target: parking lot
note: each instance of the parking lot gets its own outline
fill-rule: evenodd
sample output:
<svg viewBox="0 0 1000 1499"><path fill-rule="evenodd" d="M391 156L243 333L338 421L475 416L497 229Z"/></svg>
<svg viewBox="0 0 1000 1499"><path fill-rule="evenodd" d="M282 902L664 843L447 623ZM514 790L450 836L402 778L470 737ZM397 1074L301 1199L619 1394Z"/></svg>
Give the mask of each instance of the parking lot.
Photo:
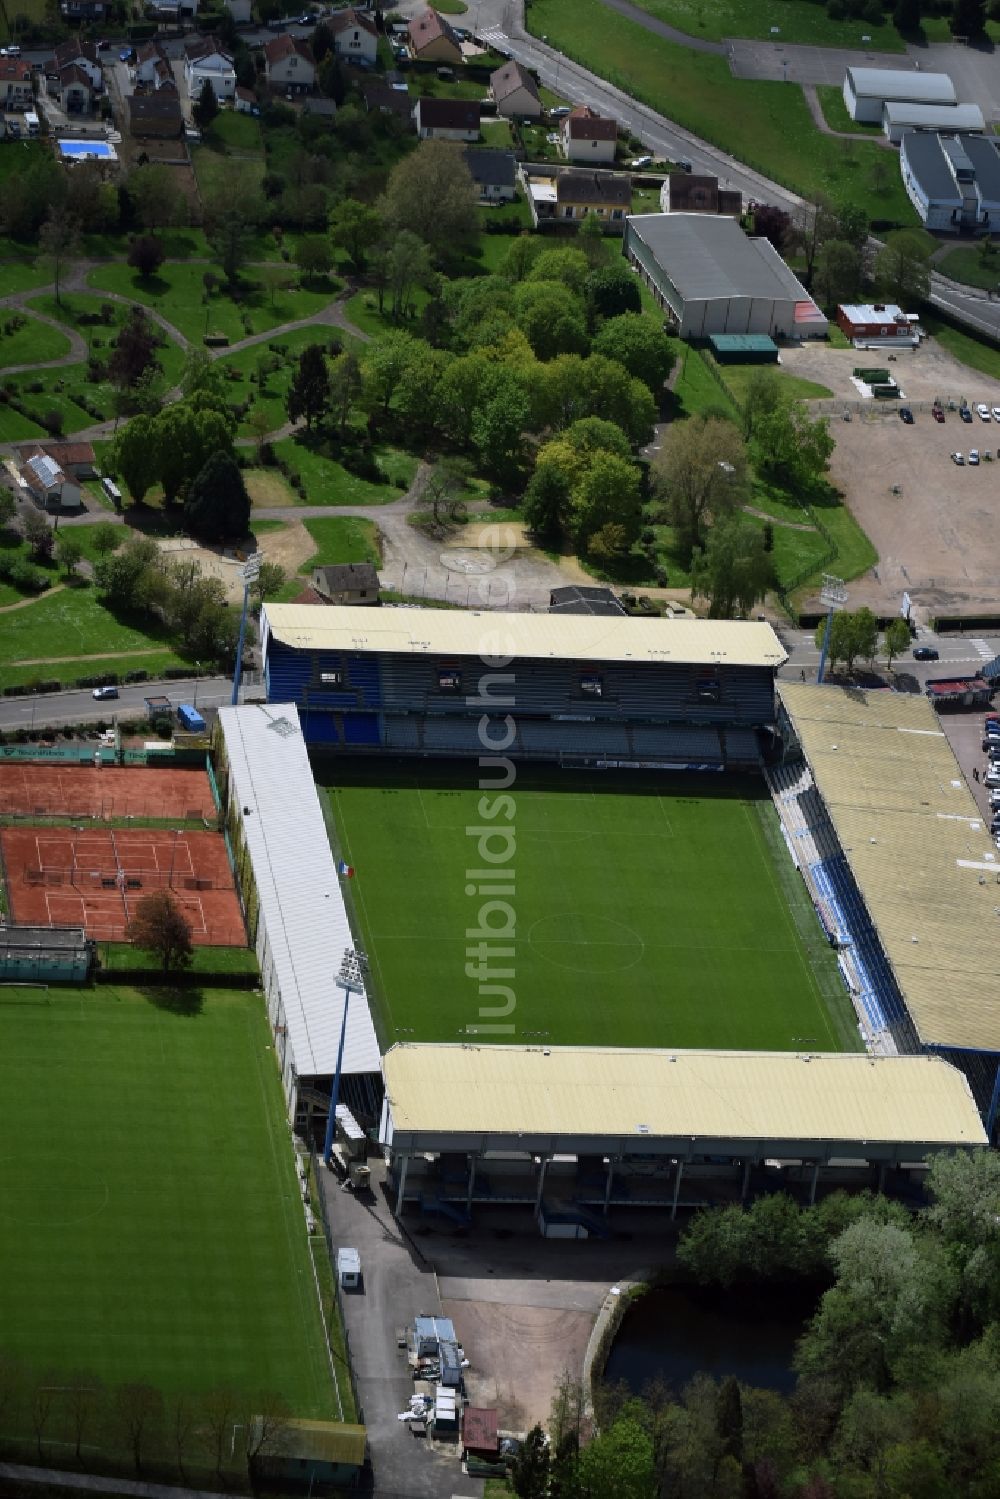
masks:
<svg viewBox="0 0 1000 1499"><path fill-rule="evenodd" d="M865 603L882 610L896 606L903 591L909 592L920 615L927 617L941 611L995 609L996 581L1000 568L1000 530L997 519L1000 490L1000 422L962 422L957 411L946 410L944 423L935 422L928 407L935 399L1000 407L1000 382L974 374L929 339L916 351L900 351L890 366L915 416L908 426L898 416L898 403L868 403L857 409L858 391L850 381L854 366L877 361L873 352L806 347L782 352L782 365L792 373L823 383L834 392L836 402L818 403L811 409L828 411L836 444L830 475L879 553L879 563L871 573L850 583L852 607ZM950 454L960 450L967 459L970 448L991 451L994 461L957 467ZM848 402L853 406L851 422L839 419Z"/></svg>

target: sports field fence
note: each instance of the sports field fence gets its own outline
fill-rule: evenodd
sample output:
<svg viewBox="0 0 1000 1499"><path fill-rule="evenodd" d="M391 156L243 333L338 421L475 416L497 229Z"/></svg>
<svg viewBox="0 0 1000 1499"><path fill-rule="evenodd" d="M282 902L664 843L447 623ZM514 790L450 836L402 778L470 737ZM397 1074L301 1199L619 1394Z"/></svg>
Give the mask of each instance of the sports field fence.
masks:
<svg viewBox="0 0 1000 1499"><path fill-rule="evenodd" d="M188 874L158 869L129 869L121 871L65 867L37 866L25 866L22 873L23 882L30 885L64 886L94 890L137 890L145 888L191 891L212 890L232 890L234 886L231 878Z"/></svg>

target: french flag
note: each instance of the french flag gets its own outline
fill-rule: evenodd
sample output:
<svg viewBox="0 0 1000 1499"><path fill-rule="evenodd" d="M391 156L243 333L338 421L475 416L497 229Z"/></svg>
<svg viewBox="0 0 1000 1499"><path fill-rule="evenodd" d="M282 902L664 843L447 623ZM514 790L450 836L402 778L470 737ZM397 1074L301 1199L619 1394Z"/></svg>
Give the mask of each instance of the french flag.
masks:
<svg viewBox="0 0 1000 1499"><path fill-rule="evenodd" d="M338 874L348 879L353 877L355 872L354 867L343 861L338 862Z"/></svg>

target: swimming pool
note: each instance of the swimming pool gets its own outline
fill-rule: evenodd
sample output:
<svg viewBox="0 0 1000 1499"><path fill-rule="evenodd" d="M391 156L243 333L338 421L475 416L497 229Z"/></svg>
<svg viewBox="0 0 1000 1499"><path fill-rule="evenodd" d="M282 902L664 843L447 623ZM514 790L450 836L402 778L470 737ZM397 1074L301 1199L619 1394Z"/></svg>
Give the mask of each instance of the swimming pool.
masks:
<svg viewBox="0 0 1000 1499"><path fill-rule="evenodd" d="M70 160L85 159L93 159L105 161L116 161L117 155L115 149L109 142L100 140L60 139L57 143L60 154L65 158Z"/></svg>

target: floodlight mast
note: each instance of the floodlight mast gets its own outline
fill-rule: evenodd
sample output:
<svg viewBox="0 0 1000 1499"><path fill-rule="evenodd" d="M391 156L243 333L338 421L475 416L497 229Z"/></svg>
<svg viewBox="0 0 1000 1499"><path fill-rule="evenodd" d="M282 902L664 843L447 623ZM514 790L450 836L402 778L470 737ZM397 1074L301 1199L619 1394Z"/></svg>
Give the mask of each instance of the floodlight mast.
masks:
<svg viewBox="0 0 1000 1499"><path fill-rule="evenodd" d="M848 594L843 580L833 575L823 574L820 599L828 610L816 680L818 685L823 682L831 634L834 613L846 605Z"/></svg>
<svg viewBox="0 0 1000 1499"><path fill-rule="evenodd" d="M330 1106L323 1151L324 1165L330 1166L339 1096L350 994L364 992L363 972L365 965L364 953L348 946L344 951L336 982L342 988L344 997L342 1021L336 1066L331 1093Z"/></svg>
<svg viewBox="0 0 1000 1499"><path fill-rule="evenodd" d="M258 580L264 556L258 551L250 556L243 566L242 573L244 587L242 609L231 701L231 706L236 706L239 700L249 595L252 585Z"/></svg>

